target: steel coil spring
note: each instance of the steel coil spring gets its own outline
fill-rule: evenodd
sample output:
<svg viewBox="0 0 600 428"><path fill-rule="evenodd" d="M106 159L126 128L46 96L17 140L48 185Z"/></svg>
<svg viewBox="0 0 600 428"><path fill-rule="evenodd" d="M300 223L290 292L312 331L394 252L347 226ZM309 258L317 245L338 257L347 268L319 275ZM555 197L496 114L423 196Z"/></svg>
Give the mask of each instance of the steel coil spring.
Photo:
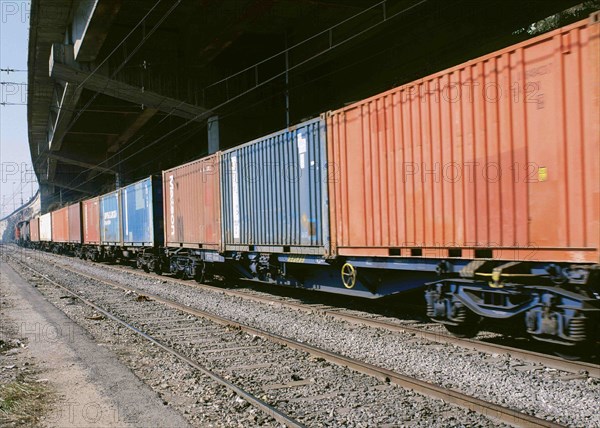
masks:
<svg viewBox="0 0 600 428"><path fill-rule="evenodd" d="M572 317L569 323L569 335L573 340L581 341L585 340L587 336L586 331L586 321L585 317Z"/></svg>

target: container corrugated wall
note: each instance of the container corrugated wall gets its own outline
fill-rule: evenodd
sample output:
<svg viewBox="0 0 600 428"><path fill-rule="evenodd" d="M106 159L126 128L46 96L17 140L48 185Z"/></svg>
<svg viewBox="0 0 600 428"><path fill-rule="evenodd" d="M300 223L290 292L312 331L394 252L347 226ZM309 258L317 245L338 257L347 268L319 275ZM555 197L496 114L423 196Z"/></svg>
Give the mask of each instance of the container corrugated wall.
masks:
<svg viewBox="0 0 600 428"><path fill-rule="evenodd" d="M47 213L39 217L39 231L40 241L45 241L47 242L52 241L52 226L51 213Z"/></svg>
<svg viewBox="0 0 600 428"><path fill-rule="evenodd" d="M162 187L160 178L156 177L149 177L120 189L123 230L123 245L142 246L153 246L156 244L162 244ZM155 228L157 235L159 236L155 236Z"/></svg>
<svg viewBox="0 0 600 428"><path fill-rule="evenodd" d="M221 158L221 173L224 245L227 250L273 251L308 254L327 254L328 241L327 200L325 122L321 117L300 124L292 128L253 141L222 153Z"/></svg>
<svg viewBox="0 0 600 428"><path fill-rule="evenodd" d="M328 115L329 160L338 169L330 185L332 245L338 255L361 255L484 258L578 262L598 262L600 233L599 120L599 23L586 20L543 35L333 112Z"/></svg>
<svg viewBox="0 0 600 428"><path fill-rule="evenodd" d="M68 206L69 237L68 239L70 243L82 243L82 229L81 206L81 202L76 203Z"/></svg>
<svg viewBox="0 0 600 428"><path fill-rule="evenodd" d="M99 197L94 197L94 198L86 200L82 202L82 211L83 233L83 240L84 244L99 244L101 239L100 232L100 208Z"/></svg>
<svg viewBox="0 0 600 428"><path fill-rule="evenodd" d="M65 243L69 241L69 214L68 209L69 208L65 207L54 211L51 213L52 233L52 241L59 243Z"/></svg>
<svg viewBox="0 0 600 428"><path fill-rule="evenodd" d="M37 218L32 218L30 221L30 240L33 242L38 242L40 241L39 228L39 217L35 217Z"/></svg>
<svg viewBox="0 0 600 428"><path fill-rule="evenodd" d="M221 223L220 218L221 208L219 170L219 155L216 154L163 172L163 198L165 218L164 223L165 245L171 247L200 248L221 250Z"/></svg>
<svg viewBox="0 0 600 428"><path fill-rule="evenodd" d="M100 240L102 245L122 245L121 215L120 210L119 191L114 191L99 197L101 227L100 228Z"/></svg>

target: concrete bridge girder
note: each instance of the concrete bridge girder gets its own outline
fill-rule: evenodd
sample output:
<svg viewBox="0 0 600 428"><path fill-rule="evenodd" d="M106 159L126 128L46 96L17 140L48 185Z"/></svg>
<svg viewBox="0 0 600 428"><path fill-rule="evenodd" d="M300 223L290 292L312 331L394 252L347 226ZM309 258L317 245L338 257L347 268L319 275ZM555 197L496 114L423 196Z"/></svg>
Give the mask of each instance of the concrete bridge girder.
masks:
<svg viewBox="0 0 600 428"><path fill-rule="evenodd" d="M208 109L194 105L150 91L146 91L142 88L129 85L101 74L99 70L89 71L84 67L69 59L73 57L73 45L54 44L51 53L49 73L52 78L119 99L152 108L181 118L202 122L211 113Z"/></svg>

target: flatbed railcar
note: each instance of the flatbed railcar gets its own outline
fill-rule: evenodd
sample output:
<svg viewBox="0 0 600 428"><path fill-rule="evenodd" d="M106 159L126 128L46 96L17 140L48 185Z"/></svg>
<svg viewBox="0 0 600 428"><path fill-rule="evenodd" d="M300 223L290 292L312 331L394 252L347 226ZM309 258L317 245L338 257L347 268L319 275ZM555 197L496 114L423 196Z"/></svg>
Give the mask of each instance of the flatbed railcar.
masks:
<svg viewBox="0 0 600 428"><path fill-rule="evenodd" d="M574 347L600 340L600 175L599 14L587 19L410 83L242 145L162 172L162 195L152 192L152 202L136 197L134 206L153 207L153 217L136 217L123 229L131 204L123 202L123 189L83 202L83 255L95 260L110 258L136 259L138 267L200 280L222 277L298 287L371 298L423 289L429 317L464 337L476 333L483 319L542 341ZM151 228L152 239L129 238L129 227L139 223Z"/></svg>

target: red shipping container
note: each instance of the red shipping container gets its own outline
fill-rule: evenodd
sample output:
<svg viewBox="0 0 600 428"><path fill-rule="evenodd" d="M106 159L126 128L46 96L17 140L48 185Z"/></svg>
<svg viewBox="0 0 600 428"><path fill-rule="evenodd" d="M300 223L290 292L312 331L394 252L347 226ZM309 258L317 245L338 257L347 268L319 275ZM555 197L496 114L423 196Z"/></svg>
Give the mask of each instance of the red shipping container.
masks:
<svg viewBox="0 0 600 428"><path fill-rule="evenodd" d="M30 220L30 240L33 242L38 242L40 241L39 228L39 217L37 217Z"/></svg>
<svg viewBox="0 0 600 428"><path fill-rule="evenodd" d="M52 238L53 242L62 243L69 241L69 229L68 231L69 224L68 213L69 215L68 206L54 211L51 213L52 231Z"/></svg>
<svg viewBox="0 0 600 428"><path fill-rule="evenodd" d="M72 243L76 243L80 244L82 241L82 230L81 207L81 203L79 202L68 206L68 223L69 221L68 230L68 242Z"/></svg>
<svg viewBox="0 0 600 428"><path fill-rule="evenodd" d="M163 197L165 245L169 247L203 248L221 250L221 230L220 215L221 211L219 161L219 153L163 172Z"/></svg>
<svg viewBox="0 0 600 428"><path fill-rule="evenodd" d="M598 15L582 21L386 92L328 114L328 159L331 179L329 188L332 252L337 255L487 258L510 260L579 262L598 262L600 239L600 116L599 81L600 51Z"/></svg>
<svg viewBox="0 0 600 428"><path fill-rule="evenodd" d="M100 212L99 197L96 197L82 202L82 209L83 235L83 244L100 244Z"/></svg>

